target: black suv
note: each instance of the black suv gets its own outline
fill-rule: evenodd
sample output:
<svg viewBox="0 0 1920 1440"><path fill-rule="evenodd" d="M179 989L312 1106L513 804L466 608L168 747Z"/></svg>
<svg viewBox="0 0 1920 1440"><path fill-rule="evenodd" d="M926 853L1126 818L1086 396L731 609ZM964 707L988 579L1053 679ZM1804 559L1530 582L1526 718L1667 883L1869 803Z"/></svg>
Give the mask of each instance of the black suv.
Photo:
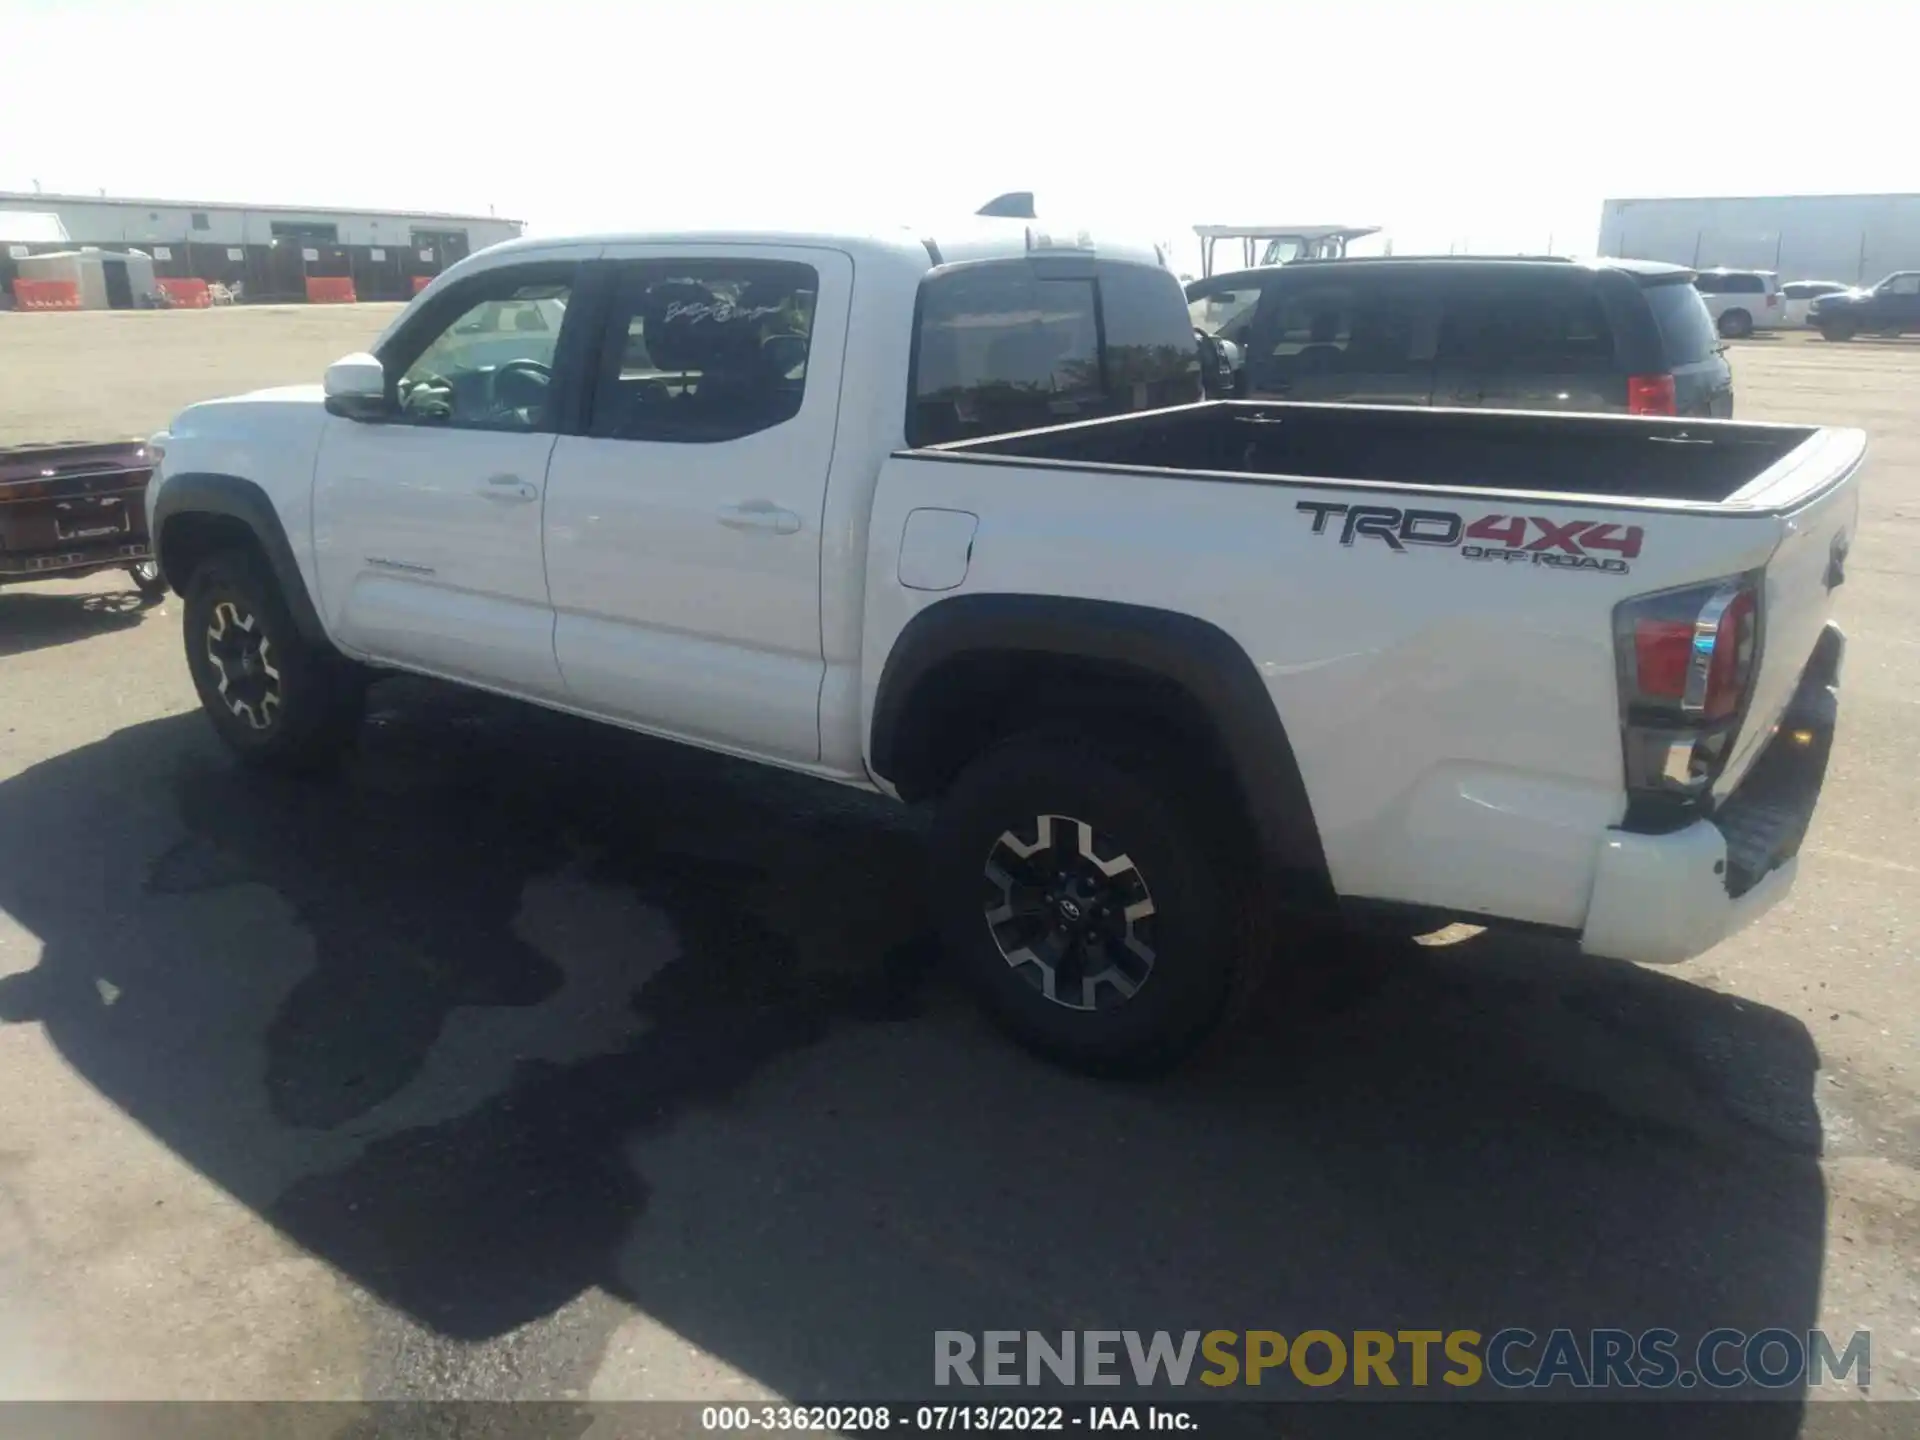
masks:
<svg viewBox="0 0 1920 1440"><path fill-rule="evenodd" d="M1234 343L1244 358L1235 393L1256 397L1306 401L1726 417L1734 413L1731 371L1711 317L1687 268L1649 261L1460 257L1308 260L1210 277L1186 287L1195 328Z"/></svg>

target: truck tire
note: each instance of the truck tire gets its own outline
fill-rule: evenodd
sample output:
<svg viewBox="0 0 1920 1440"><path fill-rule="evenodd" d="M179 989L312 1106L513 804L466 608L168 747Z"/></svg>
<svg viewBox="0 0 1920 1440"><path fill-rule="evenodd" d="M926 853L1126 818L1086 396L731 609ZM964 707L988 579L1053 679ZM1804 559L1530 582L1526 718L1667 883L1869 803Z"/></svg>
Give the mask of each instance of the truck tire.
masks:
<svg viewBox="0 0 1920 1440"><path fill-rule="evenodd" d="M220 737L241 760L263 768L302 774L325 766L352 741L360 718L363 687L344 659L307 641L298 630L267 564L255 550L237 547L212 554L195 569L186 587L184 634L189 669L204 709Z"/></svg>
<svg viewBox="0 0 1920 1440"><path fill-rule="evenodd" d="M1141 752L1087 738L1037 733L1010 739L964 769L942 801L930 844L933 909L947 953L993 1017L1017 1040L1045 1058L1091 1074L1144 1075L1166 1070L1194 1052L1236 1012L1248 991L1266 935L1254 897L1251 845L1237 839L1242 829L1191 775L1177 774Z"/></svg>
<svg viewBox="0 0 1920 1440"><path fill-rule="evenodd" d="M1718 327L1720 335L1724 338L1733 339L1747 338L1753 334L1754 326L1751 314L1743 309L1728 310L1721 318Z"/></svg>
<svg viewBox="0 0 1920 1440"><path fill-rule="evenodd" d="M149 560L128 567L128 574L144 602L153 603L163 600L168 591L168 585L156 562Z"/></svg>
<svg viewBox="0 0 1920 1440"><path fill-rule="evenodd" d="M1820 326L1820 332L1824 340L1831 342L1848 342L1855 338L1856 329L1849 321L1835 321Z"/></svg>

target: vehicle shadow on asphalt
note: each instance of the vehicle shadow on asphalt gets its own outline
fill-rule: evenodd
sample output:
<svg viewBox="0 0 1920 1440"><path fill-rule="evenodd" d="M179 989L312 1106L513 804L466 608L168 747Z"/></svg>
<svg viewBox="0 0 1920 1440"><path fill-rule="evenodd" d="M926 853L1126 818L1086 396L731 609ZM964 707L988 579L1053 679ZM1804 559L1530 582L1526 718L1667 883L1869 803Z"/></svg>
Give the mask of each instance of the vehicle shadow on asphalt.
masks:
<svg viewBox="0 0 1920 1440"><path fill-rule="evenodd" d="M85 639L110 631L138 626L150 606L132 587L123 593L55 593L0 590L0 659Z"/></svg>
<svg viewBox="0 0 1920 1440"><path fill-rule="evenodd" d="M1673 978L1531 941L1482 937L1447 948L1309 936L1310 965L1268 989L1254 1017L1212 1062L1158 1084L1105 1084L1056 1072L1002 1043L938 974L918 908L919 820L862 796L526 709L409 683L381 687L360 752L337 778L298 784L244 775L219 754L197 714L137 725L0 782L0 905L41 941L38 966L0 979L0 1022L38 1025L85 1080L211 1179L409 1322L460 1344L490 1342L598 1288L771 1389L798 1399L925 1395L938 1329L1470 1329L1808 1327L1815 1323L1825 1217L1812 1039L1790 1016ZM1739 1423L1742 1435L1797 1434L1798 1392ZM589 1350L566 1383L623 1388L618 1354ZM1333 1433L1331 1413L1297 1433Z"/></svg>

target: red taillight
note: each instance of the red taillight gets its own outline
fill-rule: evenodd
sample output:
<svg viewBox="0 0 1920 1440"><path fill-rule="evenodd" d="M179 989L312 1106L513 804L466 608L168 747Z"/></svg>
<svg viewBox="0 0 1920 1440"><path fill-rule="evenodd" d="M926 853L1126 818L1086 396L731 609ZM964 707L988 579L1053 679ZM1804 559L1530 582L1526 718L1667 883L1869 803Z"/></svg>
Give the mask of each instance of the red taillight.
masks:
<svg viewBox="0 0 1920 1440"><path fill-rule="evenodd" d="M1758 666L1759 638L1758 575L1749 574L1713 583L1636 598L1615 608L1616 646L1619 654L1628 788L1635 791L1664 790L1690 796L1711 781L1723 763Z"/></svg>
<svg viewBox="0 0 1920 1440"><path fill-rule="evenodd" d="M1633 633L1638 697L1647 700L1667 701L1677 705L1684 696L1687 676L1692 655L1695 626L1690 620L1641 619L1635 622Z"/></svg>
<svg viewBox="0 0 1920 1440"><path fill-rule="evenodd" d="M1766 308L1771 309L1776 308L1779 303L1779 298L1777 294L1768 294L1765 298L1765 304Z"/></svg>
<svg viewBox="0 0 1920 1440"><path fill-rule="evenodd" d="M1753 589L1742 589L1729 602L1714 630L1713 647L1708 664L1706 686L1700 712L1706 720L1719 720L1736 715L1743 701L1748 683L1752 677L1757 599Z"/></svg>
<svg viewBox="0 0 1920 1440"><path fill-rule="evenodd" d="M1638 698L1641 702L1676 706L1682 713L1711 721L1727 718L1737 712L1751 667L1752 633L1757 601L1751 588L1731 593L1716 592L1693 619L1645 617L1634 620L1633 635Z"/></svg>
<svg viewBox="0 0 1920 1440"><path fill-rule="evenodd" d="M1673 416L1678 412L1674 377L1669 373L1628 376L1628 414L1640 415Z"/></svg>

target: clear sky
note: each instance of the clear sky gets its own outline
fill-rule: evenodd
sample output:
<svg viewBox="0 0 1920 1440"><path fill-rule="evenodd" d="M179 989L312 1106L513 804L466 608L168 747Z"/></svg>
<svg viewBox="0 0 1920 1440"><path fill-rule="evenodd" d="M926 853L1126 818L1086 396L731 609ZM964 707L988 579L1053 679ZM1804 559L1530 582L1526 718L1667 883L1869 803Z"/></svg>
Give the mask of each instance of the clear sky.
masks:
<svg viewBox="0 0 1920 1440"><path fill-rule="evenodd" d="M1605 196L1920 190L1911 93L1869 57L1912 54L1920 31L1910 3L1650 3L1241 3L870 0L634 0L604 5L575 0L214 3L210 0L0 0L0 188L323 205L488 211L526 220L536 233L718 222L831 225L837 218L926 223L1012 188L1036 191L1042 215L1179 243L1180 268L1193 269L1195 222L1381 223L1400 253L1439 249L1591 251ZM1857 63L1815 64L1820 49L1859 49Z"/></svg>

